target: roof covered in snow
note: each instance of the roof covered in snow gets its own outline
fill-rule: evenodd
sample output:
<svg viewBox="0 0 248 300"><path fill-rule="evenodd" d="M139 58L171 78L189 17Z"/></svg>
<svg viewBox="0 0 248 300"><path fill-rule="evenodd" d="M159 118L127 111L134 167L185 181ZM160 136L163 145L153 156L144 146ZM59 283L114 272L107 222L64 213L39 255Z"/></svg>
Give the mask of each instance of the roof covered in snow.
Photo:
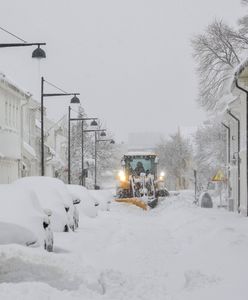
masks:
<svg viewBox="0 0 248 300"><path fill-rule="evenodd" d="M149 151L129 151L123 155L128 156L156 156L157 154L155 152Z"/></svg>
<svg viewBox="0 0 248 300"><path fill-rule="evenodd" d="M0 72L0 83L4 84L7 87L13 91L20 94L25 97L28 98L30 98L32 96L31 93L20 88L14 81L7 77L4 73Z"/></svg>

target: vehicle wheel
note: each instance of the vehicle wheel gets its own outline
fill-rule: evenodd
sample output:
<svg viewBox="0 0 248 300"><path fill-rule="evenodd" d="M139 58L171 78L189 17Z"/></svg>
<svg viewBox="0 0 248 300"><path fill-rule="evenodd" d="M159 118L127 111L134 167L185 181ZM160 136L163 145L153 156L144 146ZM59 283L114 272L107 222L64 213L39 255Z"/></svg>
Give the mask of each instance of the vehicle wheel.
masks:
<svg viewBox="0 0 248 300"><path fill-rule="evenodd" d="M64 232L69 232L69 228L67 224L64 226Z"/></svg>
<svg viewBox="0 0 248 300"><path fill-rule="evenodd" d="M45 241L44 244L44 249L47 250L47 246Z"/></svg>
<svg viewBox="0 0 248 300"><path fill-rule="evenodd" d="M46 250L49 252L53 252L53 245L51 244L49 245L48 245Z"/></svg>

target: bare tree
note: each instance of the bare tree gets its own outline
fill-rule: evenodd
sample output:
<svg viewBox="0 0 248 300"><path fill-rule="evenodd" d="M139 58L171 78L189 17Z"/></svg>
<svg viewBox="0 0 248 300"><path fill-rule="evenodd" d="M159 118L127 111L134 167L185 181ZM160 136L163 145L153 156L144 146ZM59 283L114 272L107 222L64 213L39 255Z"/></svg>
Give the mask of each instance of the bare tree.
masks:
<svg viewBox="0 0 248 300"><path fill-rule="evenodd" d="M235 30L221 21L216 20L208 26L205 33L196 35L192 40L193 55L198 64L197 70L199 77L199 96L198 101L206 110L215 110L219 98L225 94L226 85L229 79L233 74L233 69L241 62L241 54L243 50L248 48L248 40L240 32Z"/></svg>
<svg viewBox="0 0 248 300"><path fill-rule="evenodd" d="M241 2L243 5L247 5L248 4L248 0L241 0Z"/></svg>
<svg viewBox="0 0 248 300"><path fill-rule="evenodd" d="M198 180L201 185L206 186L209 181L218 169L224 169L226 162L226 133L224 128L220 125L218 121L212 120L211 122L203 124L196 132L195 136L194 145L195 143L194 160L198 169Z"/></svg>
<svg viewBox="0 0 248 300"><path fill-rule="evenodd" d="M183 189L188 188L189 175L189 171L191 162L192 154L192 148L188 140L182 137L182 136L179 130L176 134L170 136L170 140L161 140L161 144L157 145L156 153L158 153L160 161L160 168L165 170L167 178L166 179L166 184L168 188L173 189Z"/></svg>
<svg viewBox="0 0 248 300"><path fill-rule="evenodd" d="M241 18L238 20L239 28L239 33L243 35L245 39L246 37L247 39L248 33L248 16L247 14L245 15ZM242 0L241 2L244 6L248 5L248 0Z"/></svg>

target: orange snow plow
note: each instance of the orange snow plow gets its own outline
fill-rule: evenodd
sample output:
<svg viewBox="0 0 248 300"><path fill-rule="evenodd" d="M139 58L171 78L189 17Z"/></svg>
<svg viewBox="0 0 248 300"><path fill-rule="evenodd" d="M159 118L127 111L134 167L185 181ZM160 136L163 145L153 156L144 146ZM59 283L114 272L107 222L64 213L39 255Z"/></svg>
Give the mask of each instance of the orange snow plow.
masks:
<svg viewBox="0 0 248 300"><path fill-rule="evenodd" d="M138 198L134 197L132 198L118 198L114 200L117 202L121 202L126 203L133 204L143 209L143 210L147 210L147 204L145 202Z"/></svg>
<svg viewBox="0 0 248 300"><path fill-rule="evenodd" d="M152 152L129 152L125 154L121 162L122 169L119 172L117 178L118 181L117 186L115 201L135 205L145 210L156 207L158 203L158 197L164 197L169 196L169 193L165 187L165 173L162 171L158 177L158 170L157 172L158 164L158 158L156 154Z"/></svg>

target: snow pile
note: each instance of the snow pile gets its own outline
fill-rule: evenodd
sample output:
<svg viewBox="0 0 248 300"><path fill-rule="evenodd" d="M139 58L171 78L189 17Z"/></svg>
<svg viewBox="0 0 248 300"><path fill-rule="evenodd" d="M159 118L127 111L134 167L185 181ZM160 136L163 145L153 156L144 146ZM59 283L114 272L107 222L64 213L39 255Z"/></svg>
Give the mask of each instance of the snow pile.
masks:
<svg viewBox="0 0 248 300"><path fill-rule="evenodd" d="M81 201L80 202L77 206L78 209L80 214L82 213L83 214L90 217L96 217L97 215L97 209L95 205L96 203L95 199L91 196L89 192L85 187L77 185L67 185L67 189L68 189L73 198L73 200L79 199Z"/></svg>
<svg viewBox="0 0 248 300"><path fill-rule="evenodd" d="M81 258L80 262L84 262L83 267L77 264L73 264L69 257L63 254L58 255L40 251L37 248L35 252L28 248L16 246L2 246L0 249L0 299L23 299L27 300L32 299L75 299L101 299L97 297L104 294L104 288L101 281L101 274L90 267L86 266L85 261Z"/></svg>
<svg viewBox="0 0 248 300"><path fill-rule="evenodd" d="M161 300L234 300L247 300L247 283L248 263L247 259L248 237L247 231L248 219L228 212L223 209L204 209L193 204L194 198L194 191L180 191L180 194L165 198L155 209L145 211L133 205L112 202L110 212L101 212L97 218L81 218L80 227L76 233L55 233L55 253L47 253L38 248L26 248L14 246L0 246L0 299L43 299L65 299L96 300L100 299ZM89 191L100 201L107 202L112 199L111 191Z"/></svg>
<svg viewBox="0 0 248 300"><path fill-rule="evenodd" d="M104 211L105 210L110 210L110 205L113 198L114 193L116 193L112 190L108 189L104 190L90 190L89 192L92 197L99 203L99 209Z"/></svg>
<svg viewBox="0 0 248 300"><path fill-rule="evenodd" d="M37 237L31 231L26 228L12 223L2 222L0 220L0 245L11 244L18 244L28 246L36 243L37 241Z"/></svg>
<svg viewBox="0 0 248 300"><path fill-rule="evenodd" d="M49 209L52 211L51 222L51 227L53 231L63 231L66 224L68 224L68 217L65 210L65 206L71 207L70 208L69 212L72 219L73 209L72 198L63 182L57 179L48 177L27 177L16 180L12 185L18 186L24 190L32 192L34 196L39 202L43 209Z"/></svg>
<svg viewBox="0 0 248 300"><path fill-rule="evenodd" d="M44 236L44 230L42 225L44 216L45 216L43 211L36 197L31 191L25 190L17 186L9 185L0 185L0 205L1 207L0 211L1 231L8 226L11 234L12 232L12 237L8 236L12 241L16 240L18 243L20 233L23 227L27 229L22 231L21 243L23 243L26 235L27 241L29 241L29 239L34 240L31 235L30 230L36 236L36 240L43 244ZM5 223L17 224L19 226L11 226ZM1 242L5 243L2 235ZM3 221L5 224L4 226Z"/></svg>

